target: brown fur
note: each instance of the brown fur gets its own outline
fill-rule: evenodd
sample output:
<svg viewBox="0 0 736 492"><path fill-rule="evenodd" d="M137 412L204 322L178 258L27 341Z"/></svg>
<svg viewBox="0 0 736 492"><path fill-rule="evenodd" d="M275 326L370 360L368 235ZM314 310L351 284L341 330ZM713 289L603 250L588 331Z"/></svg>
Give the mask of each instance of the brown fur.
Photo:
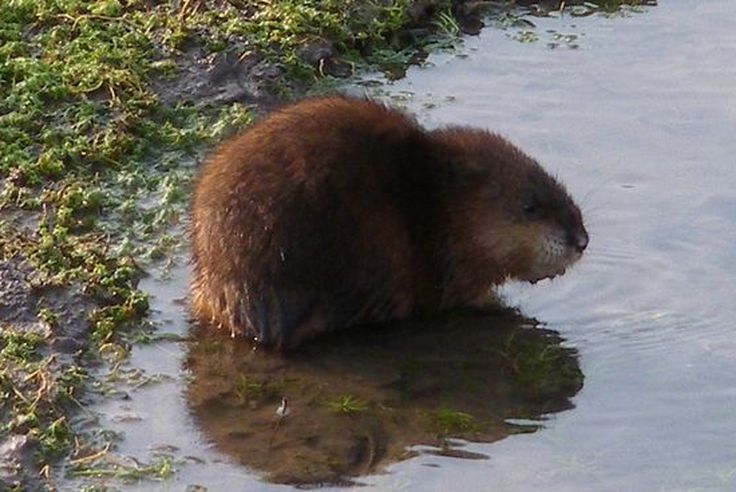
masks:
<svg viewBox="0 0 736 492"><path fill-rule="evenodd" d="M224 143L203 167L195 189L192 212L194 277L192 306L195 317L227 328L233 334L250 336L267 345L289 347L317 333L362 322L387 320L450 307L474 304L492 286L512 276L532 281L555 272L532 273L536 248L546 233L561 230L570 237L586 237L579 211L562 187L531 159L501 137L481 130L454 127L427 132L405 114L367 100L337 96L307 100L276 112L243 133ZM530 216L524 211L530 200L543 204Z"/></svg>

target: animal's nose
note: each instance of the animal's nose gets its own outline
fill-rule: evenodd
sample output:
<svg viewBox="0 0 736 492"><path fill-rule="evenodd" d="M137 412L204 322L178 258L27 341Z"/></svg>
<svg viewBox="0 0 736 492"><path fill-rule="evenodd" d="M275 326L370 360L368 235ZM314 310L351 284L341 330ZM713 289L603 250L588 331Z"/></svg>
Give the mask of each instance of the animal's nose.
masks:
<svg viewBox="0 0 736 492"><path fill-rule="evenodd" d="M574 231L569 232L568 240L571 246L577 251L581 253L585 250L589 242L589 237L585 229L581 229Z"/></svg>

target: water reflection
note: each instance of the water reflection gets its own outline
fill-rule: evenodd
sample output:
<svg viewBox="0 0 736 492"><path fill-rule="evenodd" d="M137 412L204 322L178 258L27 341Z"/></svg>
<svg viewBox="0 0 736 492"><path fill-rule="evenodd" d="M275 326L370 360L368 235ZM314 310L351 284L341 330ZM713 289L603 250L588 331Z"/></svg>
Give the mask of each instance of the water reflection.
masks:
<svg viewBox="0 0 736 492"><path fill-rule="evenodd" d="M507 419L537 419L542 415L571 408L570 398L581 389L583 378L574 349L563 347L558 333L538 327L538 323L511 310L500 310L493 314L457 313L438 319L407 322L339 333L308 344L298 352L286 356L263 351L253 351L247 341L227 339L214 330L196 329L187 362L193 376L187 393L197 422L219 449L276 482L304 484L325 483L350 483L350 478L378 470L388 462L405 459L421 452L410 447L422 444L424 452L469 458L485 457L462 450L462 440L491 442L513 433L534 431L535 425L511 425ZM285 396L290 412L283 419L276 414Z"/></svg>

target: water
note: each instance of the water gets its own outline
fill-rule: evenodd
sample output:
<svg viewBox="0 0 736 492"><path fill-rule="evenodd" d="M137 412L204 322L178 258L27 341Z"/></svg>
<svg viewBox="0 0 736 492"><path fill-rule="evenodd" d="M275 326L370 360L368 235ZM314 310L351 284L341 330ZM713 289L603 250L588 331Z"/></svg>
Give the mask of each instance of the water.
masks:
<svg viewBox="0 0 736 492"><path fill-rule="evenodd" d="M453 54L432 55L430 67L410 70L407 78L383 89L404 101L429 126L457 123L487 127L503 133L560 177L582 206L592 241L583 261L561 278L535 286L511 285L502 290L507 302L561 334L580 354L579 362L586 383L572 399L574 410L547 414L543 430L490 443L467 444L463 449L490 457L485 460L465 460L427 454L389 466L389 473L365 477L366 490L634 491L671 490L736 490L736 338L734 332L736 281L736 48L732 1L672 1L627 18L536 19L539 42L522 44L509 38L516 32L485 29L479 37L465 39L463 59ZM265 483L231 457L219 452L197 426L184 397L186 378L182 374L183 346L172 343L135 348L132 361L152 372L169 374L174 380L131 391L132 399L98 404L105 426L126 432L118 451L148 459L154 444L174 445L185 463L171 481L131 485L128 490L182 490L185 484L200 484L212 490L276 490L282 487ZM170 301L185 296L186 273L182 268L169 283L149 280L165 330L186 334L182 305ZM575 50L563 44L552 50L547 44L556 37L546 30L577 35ZM125 412L143 418L134 422L118 421Z"/></svg>
<svg viewBox="0 0 736 492"><path fill-rule="evenodd" d="M540 416L572 408L570 398L578 392L583 381L574 349L560 347L559 337L512 311L500 311L492 315L459 313L344 332L303 346L299 352L285 356L262 351L252 351L249 342L228 340L210 330L202 330L190 348L187 366L194 377L186 393L197 424L221 450L265 474L270 482L302 484L358 484L361 475L381 469L388 463L421 454L487 459L486 453L467 450L459 438L491 443L516 433L538 431ZM275 413L285 395L290 414L283 420Z"/></svg>

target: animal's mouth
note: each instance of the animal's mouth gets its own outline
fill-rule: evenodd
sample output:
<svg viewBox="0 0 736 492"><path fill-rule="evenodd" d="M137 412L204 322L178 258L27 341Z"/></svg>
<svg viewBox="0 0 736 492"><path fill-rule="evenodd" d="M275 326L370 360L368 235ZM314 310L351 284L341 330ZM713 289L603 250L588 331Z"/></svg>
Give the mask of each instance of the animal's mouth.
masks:
<svg viewBox="0 0 736 492"><path fill-rule="evenodd" d="M582 257L582 253L572 251L555 262L550 262L548 261L540 264L523 279L532 284L535 284L540 281L546 279L552 280L565 274L568 269Z"/></svg>
<svg viewBox="0 0 736 492"><path fill-rule="evenodd" d="M554 273L548 275L544 275L536 278L530 279L528 280L530 284L535 284L540 281L546 279L552 280L559 276L563 276L566 272L566 268L562 268L562 269Z"/></svg>

